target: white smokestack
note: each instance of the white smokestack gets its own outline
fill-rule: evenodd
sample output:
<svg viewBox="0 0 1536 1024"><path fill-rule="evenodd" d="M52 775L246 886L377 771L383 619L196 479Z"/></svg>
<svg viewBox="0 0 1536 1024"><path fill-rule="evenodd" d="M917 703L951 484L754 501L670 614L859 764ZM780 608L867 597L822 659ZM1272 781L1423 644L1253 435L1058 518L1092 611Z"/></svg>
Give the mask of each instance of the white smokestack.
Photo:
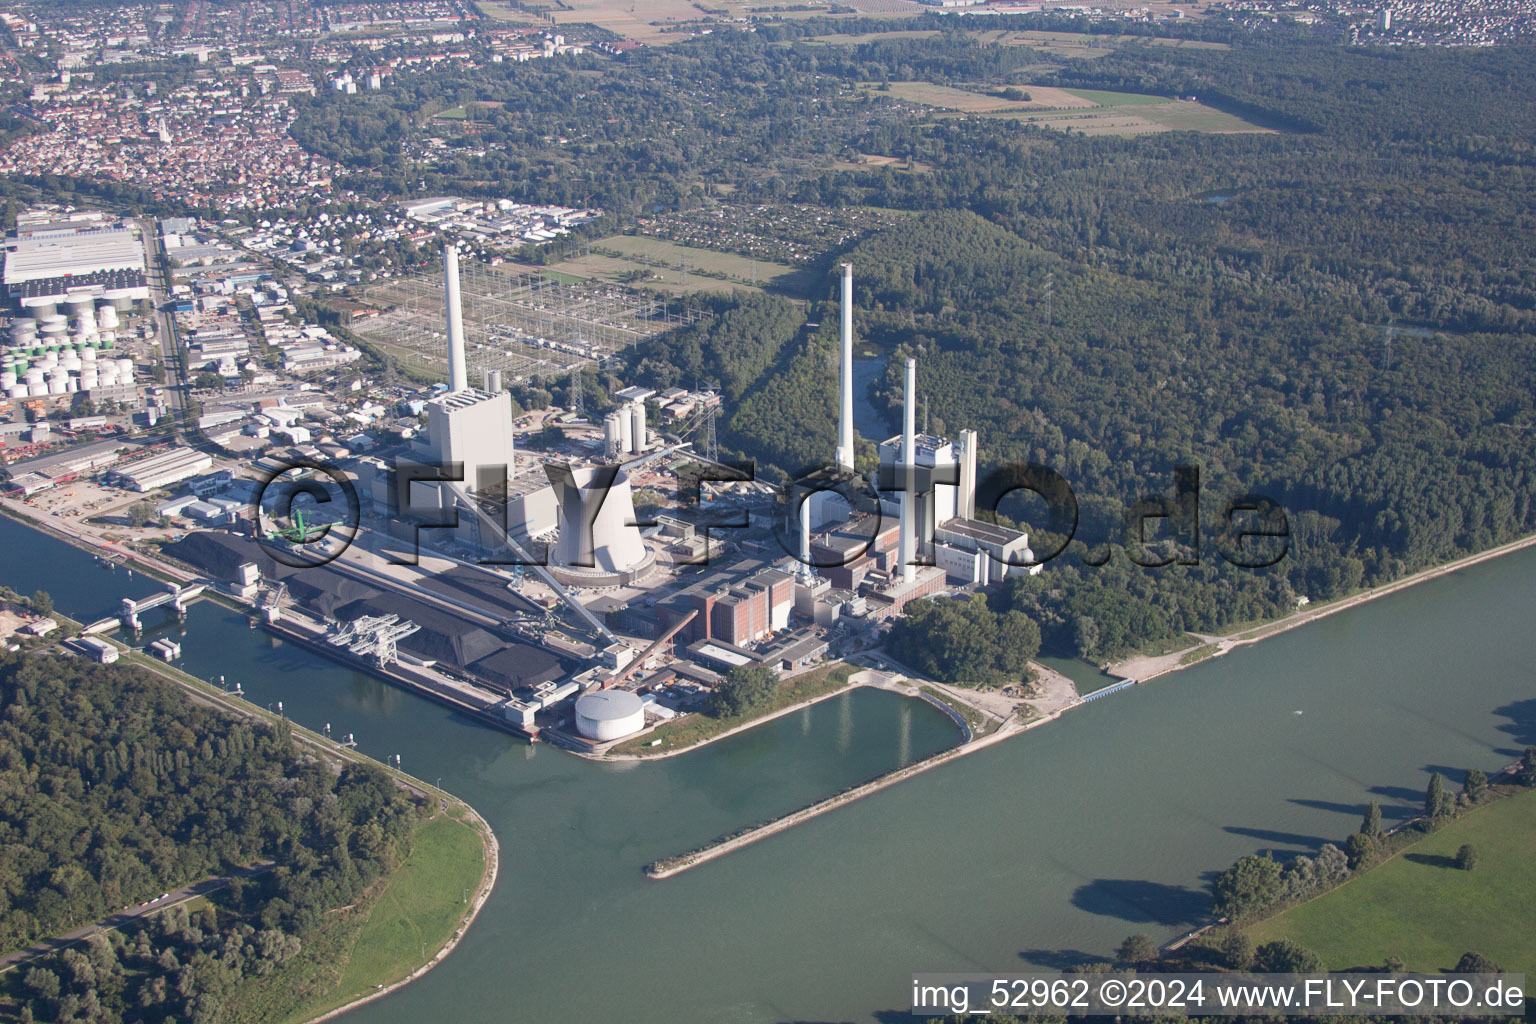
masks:
<svg viewBox="0 0 1536 1024"><path fill-rule="evenodd" d="M961 518L974 520L977 461L977 432L973 430L963 430L962 435L963 452L960 470L960 485L956 513Z"/></svg>
<svg viewBox="0 0 1536 1024"><path fill-rule="evenodd" d="M904 420L901 464L904 475L903 486L900 497L899 542L898 550L902 581L910 583L915 577L914 555L916 526L914 512L916 476L915 471L915 413L916 403L915 380L915 358L906 360L903 406Z"/></svg>
<svg viewBox="0 0 1536 1024"><path fill-rule="evenodd" d="M458 392L468 388L458 266L458 254L456 246L449 244L443 247L445 298L449 353L449 392Z"/></svg>
<svg viewBox="0 0 1536 1024"><path fill-rule="evenodd" d="M804 581L809 582L813 580L815 576L814 568L811 562L811 529L810 525L811 511L808 500L801 503L799 516L800 534L800 556L801 564L800 575Z"/></svg>
<svg viewBox="0 0 1536 1024"><path fill-rule="evenodd" d="M852 472L854 463L853 360L853 335L852 326L853 292L852 265L845 262L842 267L841 317L840 402L837 459L839 467L846 471Z"/></svg>

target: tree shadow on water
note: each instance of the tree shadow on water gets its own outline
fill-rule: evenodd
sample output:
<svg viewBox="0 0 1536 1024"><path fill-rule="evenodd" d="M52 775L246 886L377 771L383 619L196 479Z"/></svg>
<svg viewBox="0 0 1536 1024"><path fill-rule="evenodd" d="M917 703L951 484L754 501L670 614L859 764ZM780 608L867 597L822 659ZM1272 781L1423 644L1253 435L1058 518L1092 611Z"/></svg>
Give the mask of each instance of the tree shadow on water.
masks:
<svg viewBox="0 0 1536 1024"><path fill-rule="evenodd" d="M1205 917L1210 907L1210 896L1204 891L1134 879L1099 879L1075 889L1070 902L1078 909L1135 923L1151 923L1170 927L1195 923Z"/></svg>
<svg viewBox="0 0 1536 1024"><path fill-rule="evenodd" d="M1020 959L1030 964L1049 969L1061 970L1088 963L1110 962L1104 956L1081 950L1071 949L1036 949L1021 950L1018 955Z"/></svg>
<svg viewBox="0 0 1536 1024"><path fill-rule="evenodd" d="M1495 709L1495 713L1508 719L1508 723L1499 726L1500 731L1509 735L1518 748L1512 753L1518 757L1527 746L1536 745L1536 698L1512 702Z"/></svg>
<svg viewBox="0 0 1536 1024"><path fill-rule="evenodd" d="M1239 826L1225 826L1223 830L1231 834L1249 837L1280 845L1299 847L1305 850L1316 850L1326 843L1337 841L1321 837L1274 830Z"/></svg>

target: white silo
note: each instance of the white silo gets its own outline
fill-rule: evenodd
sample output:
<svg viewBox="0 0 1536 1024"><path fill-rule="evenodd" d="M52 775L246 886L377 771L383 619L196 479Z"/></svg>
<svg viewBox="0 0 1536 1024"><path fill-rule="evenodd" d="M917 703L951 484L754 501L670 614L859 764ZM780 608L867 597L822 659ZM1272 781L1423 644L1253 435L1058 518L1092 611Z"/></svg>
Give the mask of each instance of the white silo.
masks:
<svg viewBox="0 0 1536 1024"><path fill-rule="evenodd" d="M634 451L633 432L633 423L631 418L620 411L617 415L620 435L619 450L624 453L630 453Z"/></svg>
<svg viewBox="0 0 1536 1024"><path fill-rule="evenodd" d="M23 299L21 303L22 312L36 319L41 319L55 314L57 310L56 302L50 297L35 296Z"/></svg>
<svg viewBox="0 0 1536 1024"><path fill-rule="evenodd" d="M97 350L93 347L87 347L79 353L83 362L95 362L98 357Z"/></svg>
<svg viewBox="0 0 1536 1024"><path fill-rule="evenodd" d="M11 370L0 371L0 388L8 392L16 383L17 379L16 374Z"/></svg>
<svg viewBox="0 0 1536 1024"><path fill-rule="evenodd" d="M621 451L622 437L619 424L620 414L616 412L611 412L604 418L604 438L605 454L612 455Z"/></svg>
<svg viewBox="0 0 1536 1024"><path fill-rule="evenodd" d="M29 383L27 387L28 397L43 397L49 394L47 382L38 382L36 383Z"/></svg>
<svg viewBox="0 0 1536 1024"><path fill-rule="evenodd" d="M128 380L132 379L134 368L133 360L130 358L118 358L116 361L119 376Z"/></svg>
<svg viewBox="0 0 1536 1024"><path fill-rule="evenodd" d="M103 330L116 330L120 322L117 309L111 305L103 305L98 310L96 316L99 327Z"/></svg>
<svg viewBox="0 0 1536 1024"><path fill-rule="evenodd" d="M27 385L22 383L18 383L11 386L8 390L9 397L14 399L25 398L29 396L29 390Z"/></svg>
<svg viewBox="0 0 1536 1024"><path fill-rule="evenodd" d="M633 445L631 451L637 452L643 450L646 444L646 410L643 402L636 402L631 406L630 415L632 425Z"/></svg>
<svg viewBox="0 0 1536 1024"><path fill-rule="evenodd" d="M64 305L68 315L77 316L88 310L94 310L94 298L88 295L73 294L66 297Z"/></svg>

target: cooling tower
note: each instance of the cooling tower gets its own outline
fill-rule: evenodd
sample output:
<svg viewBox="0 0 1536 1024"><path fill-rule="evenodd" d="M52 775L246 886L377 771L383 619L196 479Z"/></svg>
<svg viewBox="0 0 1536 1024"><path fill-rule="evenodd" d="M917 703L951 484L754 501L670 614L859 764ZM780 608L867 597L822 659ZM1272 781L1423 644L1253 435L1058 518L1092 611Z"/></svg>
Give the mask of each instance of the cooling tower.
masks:
<svg viewBox="0 0 1536 1024"><path fill-rule="evenodd" d="M649 554L641 539L635 516L629 479L621 468L612 466L575 468L560 463L547 463L544 468L554 488L559 508L559 531L552 561L562 567L612 574L628 573L643 567Z"/></svg>

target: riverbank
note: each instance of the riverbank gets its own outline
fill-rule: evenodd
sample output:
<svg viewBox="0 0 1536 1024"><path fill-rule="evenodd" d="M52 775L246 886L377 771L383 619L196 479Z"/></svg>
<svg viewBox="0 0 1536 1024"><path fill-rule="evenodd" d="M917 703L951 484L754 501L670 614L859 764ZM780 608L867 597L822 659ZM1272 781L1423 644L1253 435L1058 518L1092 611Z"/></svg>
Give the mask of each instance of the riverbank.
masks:
<svg viewBox="0 0 1536 1024"><path fill-rule="evenodd" d="M1152 679L1228 653L1233 650L1288 631L1459 570L1536 545L1536 533L1441 565L1428 568L1375 588L1369 588L1325 604L1307 607L1283 617L1223 635L1193 634L1199 642L1159 656L1136 655L1105 667L1107 674L1144 683Z"/></svg>
<svg viewBox="0 0 1536 1024"><path fill-rule="evenodd" d="M499 844L489 824L469 805L458 801L457 806L463 809L467 825L477 833L481 841L484 869L480 881L463 914L447 939L426 962L420 964L403 977L384 983L375 983L372 991L348 998L346 1002L307 1018L306 1024L319 1024L336 1018L366 1004L382 998L417 980L437 966L459 945L482 910L494 887L499 869ZM378 913L380 908L375 906L373 913Z"/></svg>

